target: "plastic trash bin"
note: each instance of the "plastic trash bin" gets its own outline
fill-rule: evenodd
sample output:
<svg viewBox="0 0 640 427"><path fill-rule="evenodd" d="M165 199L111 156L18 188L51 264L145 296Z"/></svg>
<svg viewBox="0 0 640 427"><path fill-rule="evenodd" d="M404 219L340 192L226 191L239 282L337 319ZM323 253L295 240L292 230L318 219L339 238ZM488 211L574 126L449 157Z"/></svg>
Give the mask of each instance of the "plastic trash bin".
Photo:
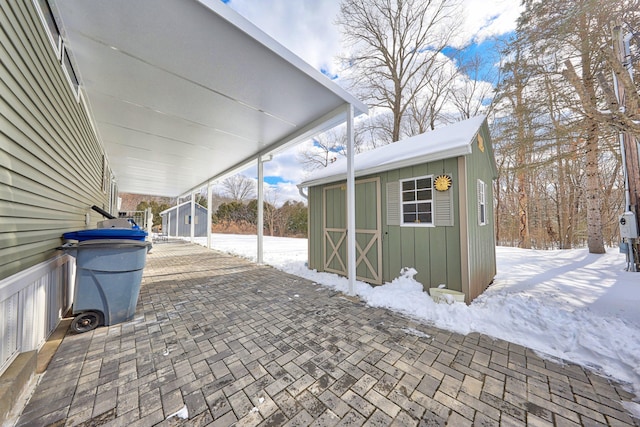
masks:
<svg viewBox="0 0 640 427"><path fill-rule="evenodd" d="M79 333L89 331L101 325L112 325L132 319L135 313L147 251L151 242L126 238L96 239L84 239L87 230L83 230L75 234L77 243L64 247L76 260L76 276L73 309L74 319L71 326L73 330ZM71 233L66 233L65 239L72 239ZM108 232L113 229L103 229Z"/></svg>
<svg viewBox="0 0 640 427"><path fill-rule="evenodd" d="M63 235L64 239L68 241L78 241L80 242L89 240L104 239L122 239L144 241L147 236L146 232L136 226L135 228L106 228L88 229L65 233Z"/></svg>

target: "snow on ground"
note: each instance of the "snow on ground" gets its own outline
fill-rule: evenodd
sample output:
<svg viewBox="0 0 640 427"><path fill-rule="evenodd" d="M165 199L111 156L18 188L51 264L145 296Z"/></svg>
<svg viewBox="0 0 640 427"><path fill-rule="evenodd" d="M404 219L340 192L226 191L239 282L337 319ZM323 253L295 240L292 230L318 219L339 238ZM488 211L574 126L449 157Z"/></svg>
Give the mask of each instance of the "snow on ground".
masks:
<svg viewBox="0 0 640 427"><path fill-rule="evenodd" d="M415 271L410 269L383 286L374 287L362 282L356 282L356 292L368 305L388 308L411 316L438 327L463 334L478 332L528 347L547 357L564 359L587 367L626 384L640 402L640 273L625 272L625 256L612 248L604 255L589 254L586 249L555 251L541 251L502 247L497 247L498 273L492 286L468 306L462 303L436 304L423 290L423 286L414 279ZM276 268L343 292L348 292L348 279L329 273L318 273L307 268L307 239L264 237L264 262ZM256 261L256 236L213 234L211 248ZM640 418L640 403L626 403L627 408ZM195 241L206 246L206 238L200 238Z"/></svg>

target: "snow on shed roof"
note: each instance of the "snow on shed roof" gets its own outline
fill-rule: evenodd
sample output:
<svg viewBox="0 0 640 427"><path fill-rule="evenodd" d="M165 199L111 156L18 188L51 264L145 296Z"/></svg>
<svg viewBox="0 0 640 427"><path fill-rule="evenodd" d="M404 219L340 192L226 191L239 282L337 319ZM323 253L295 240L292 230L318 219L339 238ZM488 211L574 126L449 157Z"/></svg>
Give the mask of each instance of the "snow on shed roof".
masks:
<svg viewBox="0 0 640 427"><path fill-rule="evenodd" d="M482 124L486 121L486 116L477 116L460 122L383 146L373 150L358 154L354 157L355 171L356 177L449 158L467 155L472 153L472 143ZM322 169L313 172L297 187L304 188L339 181L346 179L346 158L342 158Z"/></svg>

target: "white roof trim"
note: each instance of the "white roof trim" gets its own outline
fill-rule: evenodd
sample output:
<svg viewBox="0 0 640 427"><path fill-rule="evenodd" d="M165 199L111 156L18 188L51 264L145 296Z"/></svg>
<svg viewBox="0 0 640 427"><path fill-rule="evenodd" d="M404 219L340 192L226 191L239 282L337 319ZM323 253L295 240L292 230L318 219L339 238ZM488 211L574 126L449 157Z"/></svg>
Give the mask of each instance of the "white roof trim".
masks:
<svg viewBox="0 0 640 427"><path fill-rule="evenodd" d="M485 116L478 116L444 127L418 135L359 154L355 156L355 176L359 177L439 160L468 155L472 153L472 144L486 118ZM297 186L300 188L310 187L346 180L346 159L342 158L325 168L315 171L304 181Z"/></svg>
<svg viewBox="0 0 640 427"><path fill-rule="evenodd" d="M173 206L160 212L159 214L162 215L170 211L185 206L183 205L191 204L191 201L187 201L175 206ZM206 210L208 208L206 208L198 203L196 201L195 206L196 204L196 210L198 206L199 207Z"/></svg>

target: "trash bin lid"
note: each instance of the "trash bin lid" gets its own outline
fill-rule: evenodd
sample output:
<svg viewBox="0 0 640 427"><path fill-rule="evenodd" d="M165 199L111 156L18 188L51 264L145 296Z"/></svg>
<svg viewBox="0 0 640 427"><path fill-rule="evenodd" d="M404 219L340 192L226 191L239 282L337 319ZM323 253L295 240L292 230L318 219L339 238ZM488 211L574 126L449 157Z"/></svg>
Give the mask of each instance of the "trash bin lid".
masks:
<svg viewBox="0 0 640 427"><path fill-rule="evenodd" d="M144 241L147 235L145 231L138 228L127 229L115 228L104 228L102 229L94 229L80 230L63 234L64 239L69 240L84 241L98 239L123 239Z"/></svg>

